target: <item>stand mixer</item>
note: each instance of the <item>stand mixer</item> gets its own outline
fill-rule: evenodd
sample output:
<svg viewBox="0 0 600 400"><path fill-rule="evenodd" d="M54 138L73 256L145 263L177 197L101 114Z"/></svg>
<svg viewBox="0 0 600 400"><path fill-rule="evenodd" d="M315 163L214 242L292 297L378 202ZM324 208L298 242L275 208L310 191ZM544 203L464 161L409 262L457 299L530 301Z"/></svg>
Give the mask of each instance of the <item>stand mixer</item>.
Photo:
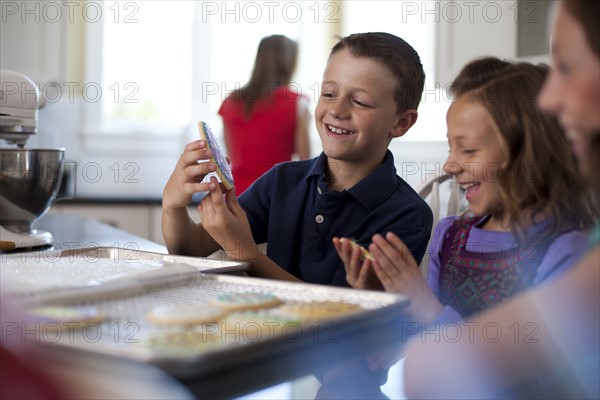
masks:
<svg viewBox="0 0 600 400"><path fill-rule="evenodd" d="M54 239L50 233L34 229L33 224L45 214L56 199L62 179L64 163L64 149L26 149L25 145L30 136L37 133L38 111L44 104L37 87L31 79L17 72L0 69L0 137L9 146L0 148L0 250L9 250L47 245L53 243Z"/></svg>

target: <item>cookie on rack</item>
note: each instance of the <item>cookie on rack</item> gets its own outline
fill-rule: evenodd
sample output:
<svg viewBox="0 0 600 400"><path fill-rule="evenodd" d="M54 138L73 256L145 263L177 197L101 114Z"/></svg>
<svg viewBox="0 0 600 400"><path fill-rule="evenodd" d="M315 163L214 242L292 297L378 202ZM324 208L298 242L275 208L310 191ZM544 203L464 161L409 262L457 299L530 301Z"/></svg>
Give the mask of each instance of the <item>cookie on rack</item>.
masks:
<svg viewBox="0 0 600 400"><path fill-rule="evenodd" d="M211 300L212 304L228 311L251 310L273 307L279 305L282 301L277 297L271 293L251 292L243 292L241 293L224 293L217 296Z"/></svg>
<svg viewBox="0 0 600 400"><path fill-rule="evenodd" d="M356 304L339 301L331 301L316 301L301 303L287 303L279 307L280 313L288 314L304 320L317 320L333 318L344 316L362 311L363 309L360 305Z"/></svg>
<svg viewBox="0 0 600 400"><path fill-rule="evenodd" d="M155 308L147 314L147 318L154 323L164 325L191 325L217 322L224 316L225 311L221 308L207 304L188 304L186 305L162 305Z"/></svg>
<svg viewBox="0 0 600 400"><path fill-rule="evenodd" d="M224 153L212 132L211 128L204 121L198 121L198 129L201 137L207 144L208 149L210 149L212 153L211 161L216 165L216 173L220 181L228 191L230 189L234 186L233 176L231 170Z"/></svg>
<svg viewBox="0 0 600 400"><path fill-rule="evenodd" d="M301 328L301 323L299 319L291 315L282 314L276 309L270 309L266 310L254 310L238 311L230 313L221 321L219 322L218 326L224 337L228 336L231 332L235 332L242 337L250 337L254 340L263 339L271 339L275 336L282 334L287 334L296 335Z"/></svg>

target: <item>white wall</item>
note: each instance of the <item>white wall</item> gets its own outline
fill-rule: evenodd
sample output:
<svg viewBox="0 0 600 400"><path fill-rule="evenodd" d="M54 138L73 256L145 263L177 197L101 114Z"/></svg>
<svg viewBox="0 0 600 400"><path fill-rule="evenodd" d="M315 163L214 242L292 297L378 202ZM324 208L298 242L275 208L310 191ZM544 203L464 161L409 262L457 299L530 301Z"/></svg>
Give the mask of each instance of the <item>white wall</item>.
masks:
<svg viewBox="0 0 600 400"><path fill-rule="evenodd" d="M189 132L167 137L136 133L126 137L103 139L92 132L83 133L85 113L89 106L81 96L69 97L65 91L59 102L47 104L45 109L41 110L39 134L28 143L28 147L66 147L66 159L76 160L79 164L77 179L79 197L161 197L163 187L184 145L190 138ZM516 58L517 34L516 1L486 1L478 2L458 1L461 14L459 18L446 2L405 2L401 8L405 15L398 15L399 24L405 18L436 19L436 81L442 86L451 81L461 66L475 57L493 54L501 57ZM84 32L80 24L72 24L64 18L56 23L41 18L38 22L28 14L23 24L21 15L9 15L3 7L0 43L0 67L21 71L43 85L49 82L83 81L86 68L84 64L85 54L94 53L94 47L82 48ZM448 106L428 88L418 124L407 134L407 139L397 140L390 145L396 157L397 171L414 187L441 170L447 151L445 142L421 142L428 132L442 132L435 137L444 137L443 108ZM315 48L303 48L304 65L312 65L307 79L312 80L318 68L306 60L313 53L319 61L328 47L331 34L322 24L300 34L309 41L318 43ZM319 140L313 136L314 154L319 152ZM22 2L2 2L7 3L22 7Z"/></svg>

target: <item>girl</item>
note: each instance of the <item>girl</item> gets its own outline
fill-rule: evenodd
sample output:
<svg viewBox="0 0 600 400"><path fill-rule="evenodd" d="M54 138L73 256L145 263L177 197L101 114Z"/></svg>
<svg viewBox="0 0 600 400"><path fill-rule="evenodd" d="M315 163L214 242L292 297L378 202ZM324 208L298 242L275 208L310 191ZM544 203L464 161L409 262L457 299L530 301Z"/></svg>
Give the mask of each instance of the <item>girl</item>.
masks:
<svg viewBox="0 0 600 400"><path fill-rule="evenodd" d="M370 268L386 290L403 293L412 300L406 311L413 321L428 323L434 321L456 321L480 312L528 287L538 285L569 269L585 246L585 235L579 231L588 228L593 219L591 203L585 195L565 138L556 120L541 113L537 108L536 96L548 72L547 68L524 63L512 64L493 57L472 62L462 70L451 89L456 97L447 114L449 155L444 167L465 189L471 212L462 216L443 219L436 228L430 247L429 282L424 280L412 255L394 234L375 235L369 248L375 258L374 263L367 259L361 263L357 251L350 250L349 245L338 240L335 244L345 264L349 283L355 287L367 287L370 282L376 282Z"/></svg>
<svg viewBox="0 0 600 400"><path fill-rule="evenodd" d="M560 374L552 394L553 398L600 398L600 299L600 226L596 225L589 236L588 246L584 255L572 269L554 281L519 295L502 305L480 315L468 324L481 326L492 323L506 331L511 327L529 325L535 327L535 342L518 340L506 334L492 342L479 335L465 336L453 342L427 340L414 342L408 347L405 368L406 393L412 398L483 398L498 397L497 392L550 373ZM558 2L552 31L553 69L540 95L540 105L546 110L556 114L567 133L580 163L580 169L595 197L596 205L600 195L600 30L600 3L596 1L571 0ZM529 392L530 397L547 398L548 393Z"/></svg>

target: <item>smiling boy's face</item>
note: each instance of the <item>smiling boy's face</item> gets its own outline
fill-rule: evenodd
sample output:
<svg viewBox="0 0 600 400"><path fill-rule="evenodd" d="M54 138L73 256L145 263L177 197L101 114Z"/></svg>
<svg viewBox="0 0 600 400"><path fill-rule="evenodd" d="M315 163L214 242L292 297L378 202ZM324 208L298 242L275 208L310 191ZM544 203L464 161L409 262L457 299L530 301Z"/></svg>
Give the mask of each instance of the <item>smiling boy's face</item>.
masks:
<svg viewBox="0 0 600 400"><path fill-rule="evenodd" d="M325 70L320 97L315 112L316 125L322 142L323 150L329 159L353 163L371 168L381 163L391 139L401 135L406 131L398 128L399 116L393 94L398 81L387 68L373 59L353 56L347 49L342 49L331 56Z"/></svg>

